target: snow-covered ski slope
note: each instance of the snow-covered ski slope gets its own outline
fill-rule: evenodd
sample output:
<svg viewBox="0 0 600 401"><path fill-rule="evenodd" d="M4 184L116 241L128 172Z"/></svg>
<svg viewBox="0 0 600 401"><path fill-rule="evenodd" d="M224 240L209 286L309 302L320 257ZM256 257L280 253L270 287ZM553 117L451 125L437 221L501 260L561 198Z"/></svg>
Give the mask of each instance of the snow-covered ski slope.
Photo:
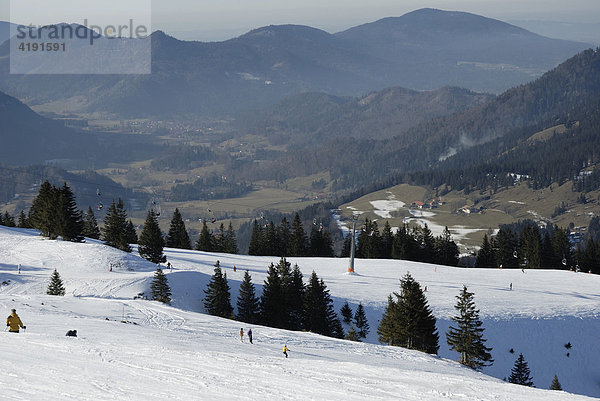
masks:
<svg viewBox="0 0 600 401"><path fill-rule="evenodd" d="M89 400L311 399L494 400L561 400L590 399L580 395L545 390L556 373L565 391L600 397L600 277L573 272L457 269L402 261L356 260L356 275L346 275L347 259L289 258L300 266L306 278L314 269L327 285L338 309L347 299L354 310L359 301L365 306L371 328L367 343L357 343L310 334L253 326L254 344L239 341L239 329L249 325L201 314L203 293L217 259L227 273L234 303L244 271L249 270L259 293L269 262L277 263L279 258L216 254L179 250L165 250L174 271L166 271L173 294L173 307L133 297L147 291L156 267L133 254L122 253L92 240L78 244L43 239L34 231L0 227L0 284L0 311L15 307L28 329L18 334L4 332L0 347L4 374L0 375L1 398L32 400L84 399ZM408 271L427 289L427 296L438 321L440 336L440 357L377 344L376 329L389 292L397 291L399 278ZM499 378L507 377L520 351L528 362L538 390L510 384L490 376L465 369L453 361L457 356L446 348L444 336L457 294L465 283L475 294L495 363L483 372ZM57 268L68 292L64 298L44 295L53 269ZM71 329L78 329L78 338L64 336ZM285 343L291 350L287 360L281 351ZM563 345L569 342L573 345L568 351ZM22 266L21 274L16 273L19 262Z"/></svg>

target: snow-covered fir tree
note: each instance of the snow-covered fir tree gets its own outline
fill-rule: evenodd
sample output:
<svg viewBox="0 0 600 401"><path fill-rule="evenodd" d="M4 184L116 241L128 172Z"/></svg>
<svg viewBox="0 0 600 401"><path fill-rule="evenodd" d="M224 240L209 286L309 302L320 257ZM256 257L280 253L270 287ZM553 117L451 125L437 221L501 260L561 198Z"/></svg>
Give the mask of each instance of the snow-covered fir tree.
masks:
<svg viewBox="0 0 600 401"><path fill-rule="evenodd" d="M447 342L451 349L459 353L459 362L464 365L477 370L492 364L493 360L490 353L491 349L485 346L485 340L483 337L483 324L479 317L479 310L476 309L473 299L474 294L468 291L466 285L463 288L458 296L456 296L457 302L455 306L458 315L451 317L456 326L450 326L449 330L446 334Z"/></svg>
<svg viewBox="0 0 600 401"><path fill-rule="evenodd" d="M63 296L64 296L66 292L64 287L63 282L57 270L55 269L51 276L50 282L46 292L48 295Z"/></svg>
<svg viewBox="0 0 600 401"><path fill-rule="evenodd" d="M343 320L344 323L349 324L352 322L353 316L353 312L347 301L346 301L340 310Z"/></svg>
<svg viewBox="0 0 600 401"><path fill-rule="evenodd" d="M318 278L317 274L313 271L305 290L304 303L304 321L303 328L308 331L328 336L340 338L343 338L343 330L341 324L333 307L333 303L328 290L323 280Z"/></svg>
<svg viewBox="0 0 600 401"><path fill-rule="evenodd" d="M436 320L429 307L425 296L419 284L408 272L401 280L401 293L394 293L395 301L390 294L388 298L388 303L378 328L379 341L391 345L414 349L433 354L437 354L439 346L439 338L436 328Z"/></svg>
<svg viewBox="0 0 600 401"><path fill-rule="evenodd" d="M368 335L370 328L362 303L360 302L354 315L354 321L359 337L364 338Z"/></svg>
<svg viewBox="0 0 600 401"><path fill-rule="evenodd" d="M237 304L237 320L248 323L254 324L258 322L259 316L259 300L256 295L255 291L255 287L251 280L251 276L247 270L244 272L244 277L240 286Z"/></svg>
<svg viewBox="0 0 600 401"><path fill-rule="evenodd" d="M131 252L131 248L127 239L128 238L126 229L127 223L127 213L124 207L123 201L119 198L117 202L113 201L109 207L104 219L104 225L102 231L102 239L105 243L107 245L117 248L126 252Z"/></svg>
<svg viewBox="0 0 600 401"><path fill-rule="evenodd" d="M174 248L187 249L191 249L191 242L182 217L180 212L178 208L176 208L173 214L171 221L169 230L166 239L165 243L167 247Z"/></svg>
<svg viewBox="0 0 600 401"><path fill-rule="evenodd" d="M549 389L551 390L555 390L562 391L562 387L558 379L558 377L555 373L553 380Z"/></svg>
<svg viewBox="0 0 600 401"><path fill-rule="evenodd" d="M145 259L157 264L166 262L166 256L163 254L164 244L162 233L158 224L158 221L154 210L150 209L145 220L144 227L139 238L139 244L138 248L140 256Z"/></svg>
<svg viewBox="0 0 600 401"><path fill-rule="evenodd" d="M151 284L151 289L152 299L166 304L171 304L171 291L170 287L168 283L168 279L161 268L157 268L153 280Z"/></svg>
<svg viewBox="0 0 600 401"><path fill-rule="evenodd" d="M215 265L214 272L209 282L205 291L204 306L209 314L226 318L233 318L233 309L231 305L230 290L227 280L227 275L222 272L219 261L217 261Z"/></svg>
<svg viewBox="0 0 600 401"><path fill-rule="evenodd" d="M99 239L101 234L98 225L96 218L91 207L89 207L85 214L84 212L83 219L83 235L88 238Z"/></svg>
<svg viewBox="0 0 600 401"><path fill-rule="evenodd" d="M507 380L511 383L532 387L533 386L533 382L527 362L525 360L521 352L511 371L511 374Z"/></svg>

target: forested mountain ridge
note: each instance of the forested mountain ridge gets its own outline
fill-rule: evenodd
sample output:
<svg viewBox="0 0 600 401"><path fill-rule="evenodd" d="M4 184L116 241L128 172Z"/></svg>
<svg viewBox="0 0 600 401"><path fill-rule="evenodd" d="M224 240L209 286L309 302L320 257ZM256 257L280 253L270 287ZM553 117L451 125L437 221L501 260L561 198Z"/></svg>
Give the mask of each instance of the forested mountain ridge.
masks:
<svg viewBox="0 0 600 401"><path fill-rule="evenodd" d="M258 166L241 164L236 172L243 176L267 177L279 180L295 176L309 175L321 171L329 171L334 181L333 189L350 189L372 184L374 180L382 180L386 177L401 177L406 173L426 170L434 167L441 161L470 147L488 142L522 128L533 126L539 131L557 124L556 120L567 119L570 112L600 95L600 51L590 49L578 54L531 83L514 88L481 105L455 114L434 119L415 126L389 139L378 140L355 138L344 136L329 138L325 137L316 148L311 142L304 150L300 144L293 151L283 154L275 161ZM371 131L372 138L378 136Z"/></svg>
<svg viewBox="0 0 600 401"><path fill-rule="evenodd" d="M437 117L454 114L460 111L480 105L492 99L492 95L475 93L465 89L453 87L446 87L433 91L416 91L399 87L392 87L357 98L338 97L321 93L303 93L285 99L274 106L260 113L256 113L240 121L247 126L241 129L264 132L269 136L277 135L289 137L293 141L296 136L300 136L303 143L308 140L319 141L336 137L370 138L379 139L391 138L416 125Z"/></svg>

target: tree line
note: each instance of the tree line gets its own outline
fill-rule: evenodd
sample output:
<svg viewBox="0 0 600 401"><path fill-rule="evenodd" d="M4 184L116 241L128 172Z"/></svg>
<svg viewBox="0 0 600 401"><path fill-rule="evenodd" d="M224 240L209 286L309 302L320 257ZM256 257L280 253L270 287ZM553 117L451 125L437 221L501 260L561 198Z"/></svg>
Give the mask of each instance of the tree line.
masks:
<svg viewBox="0 0 600 401"><path fill-rule="evenodd" d="M458 266L459 257L458 247L452 239L447 226L439 237L434 237L427 225L414 227L410 227L406 224L402 225L394 234L387 220L380 232L377 222L367 218L358 235L355 256L359 258L400 259L429 263L441 264L449 266ZM351 240L351 235L347 235L344 243L341 256L346 257L350 256Z"/></svg>
<svg viewBox="0 0 600 401"><path fill-rule="evenodd" d="M575 260L569 240L568 231L555 225L542 229L534 222L530 220L526 220L510 225L501 225L497 234L490 238L485 233L480 250L478 250L475 267L484 268L497 268L501 266L507 268L544 268L563 269L574 264Z"/></svg>
<svg viewBox="0 0 600 401"><path fill-rule="evenodd" d="M209 314L249 323L290 330L304 330L328 336L340 338L344 336L343 329L340 321L333 307L333 301L325 284L314 271L305 285L302 273L296 264L292 269L291 264L285 258L281 258L277 265L271 264L268 268L267 277L263 284L262 295L258 297L249 272L245 271L237 300L237 315L233 310L227 276L220 267L219 260L215 265L214 272L205 291L204 306Z"/></svg>
<svg viewBox="0 0 600 401"><path fill-rule="evenodd" d="M334 256L333 243L329 230L315 220L311 229L310 236L307 235L298 213L296 213L291 225L289 223L286 217L283 217L280 225L276 225L271 221L265 224L263 219L255 219L253 223L248 253L249 255L290 257L291 256L311 256L330 257Z"/></svg>

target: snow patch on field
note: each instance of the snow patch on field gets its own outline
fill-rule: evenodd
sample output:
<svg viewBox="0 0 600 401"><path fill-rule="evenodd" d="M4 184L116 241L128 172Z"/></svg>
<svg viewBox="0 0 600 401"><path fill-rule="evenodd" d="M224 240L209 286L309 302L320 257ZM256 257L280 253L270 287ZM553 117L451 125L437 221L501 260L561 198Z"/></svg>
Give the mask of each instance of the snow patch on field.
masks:
<svg viewBox="0 0 600 401"><path fill-rule="evenodd" d="M436 213L428 211L419 210L415 209L409 209L409 213L413 216L418 217L430 218L436 216Z"/></svg>
<svg viewBox="0 0 600 401"><path fill-rule="evenodd" d="M391 213L399 210L405 206L405 203L401 201L387 199L389 200L382 200L370 201L371 205L375 208L374 213L382 218L392 218Z"/></svg>

